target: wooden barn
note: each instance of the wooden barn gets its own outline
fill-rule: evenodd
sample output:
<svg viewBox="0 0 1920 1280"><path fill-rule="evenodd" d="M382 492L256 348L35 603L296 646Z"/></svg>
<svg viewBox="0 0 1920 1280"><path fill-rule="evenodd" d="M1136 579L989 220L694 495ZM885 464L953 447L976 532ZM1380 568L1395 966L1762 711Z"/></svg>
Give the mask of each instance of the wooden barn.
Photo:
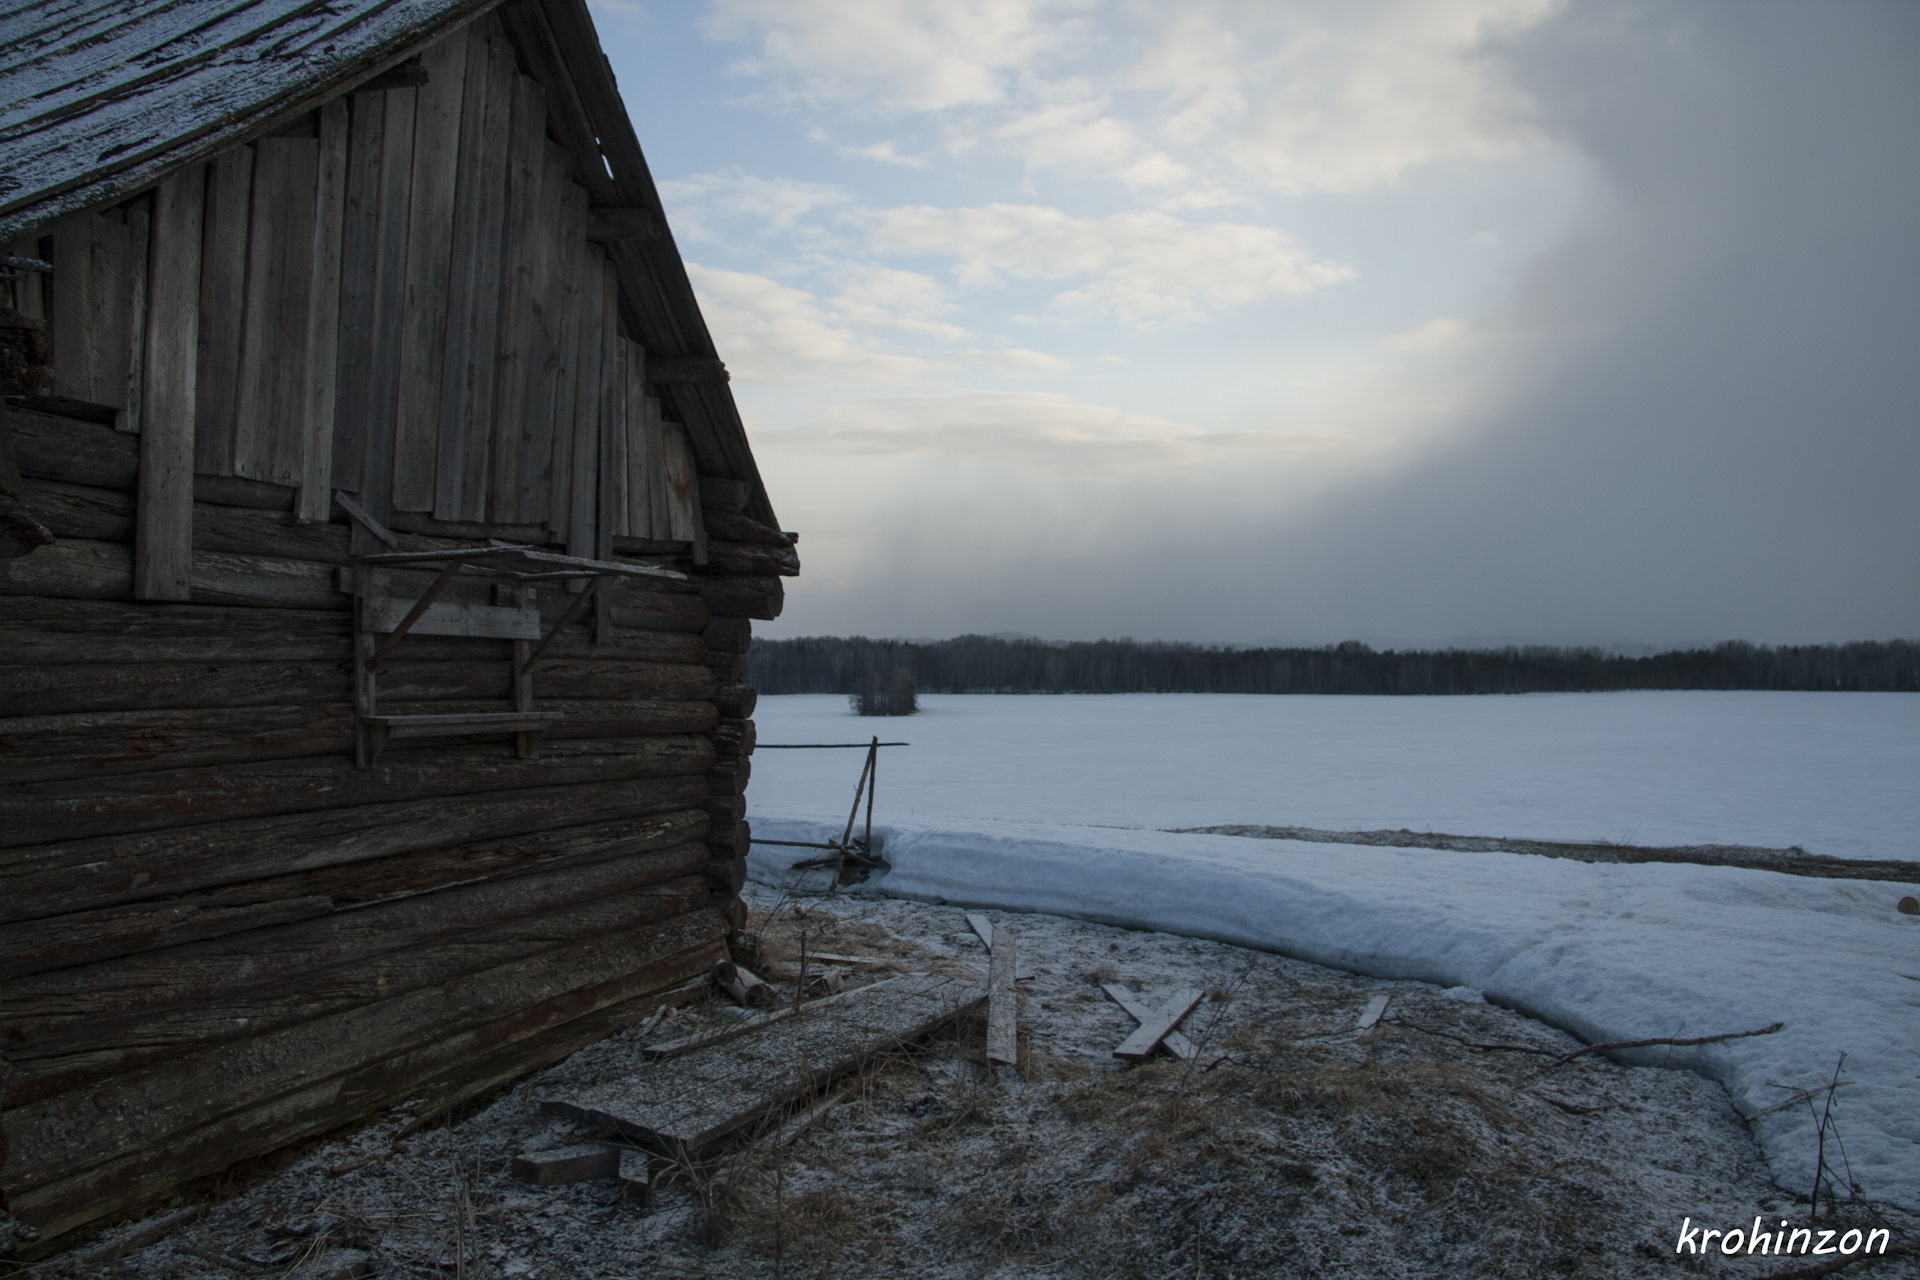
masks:
<svg viewBox="0 0 1920 1280"><path fill-rule="evenodd" d="M798 558L779 526L584 0L52 0L0 15L0 390L0 1056L1 1188L20 1248L33 1254L247 1159L413 1099L424 1115L481 1093L628 1024L716 962L740 921L753 690L742 683L751 619L775 617Z"/></svg>

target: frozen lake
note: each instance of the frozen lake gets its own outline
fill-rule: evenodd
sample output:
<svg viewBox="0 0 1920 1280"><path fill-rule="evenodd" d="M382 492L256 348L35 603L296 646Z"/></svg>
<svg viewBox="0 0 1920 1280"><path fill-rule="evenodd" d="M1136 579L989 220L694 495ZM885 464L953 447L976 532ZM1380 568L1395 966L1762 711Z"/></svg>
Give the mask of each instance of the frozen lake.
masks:
<svg viewBox="0 0 1920 1280"><path fill-rule="evenodd" d="M1829 856L1920 859L1920 696L1901 694L1658 692L1425 698L1210 695L926 696L919 714L901 719L857 718L836 695L762 697L755 718L762 743L906 740L913 746L883 752L877 822L1164 828L1240 823L1347 829L1402 828L1459 834L1661 845L1705 843L1793 846ZM844 819L860 764L855 752L769 751L756 756L748 798L755 817Z"/></svg>

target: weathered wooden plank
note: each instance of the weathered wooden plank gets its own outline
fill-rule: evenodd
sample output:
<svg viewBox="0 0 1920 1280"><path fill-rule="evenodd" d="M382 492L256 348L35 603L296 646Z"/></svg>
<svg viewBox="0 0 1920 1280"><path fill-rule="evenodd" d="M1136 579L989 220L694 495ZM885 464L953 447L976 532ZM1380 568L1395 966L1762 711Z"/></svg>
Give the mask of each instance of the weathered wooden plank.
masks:
<svg viewBox="0 0 1920 1280"><path fill-rule="evenodd" d="M987 1028L985 1053L989 1062L1010 1065L1018 1065L1017 1021L1018 997L1016 986L1017 938L1011 931L991 926Z"/></svg>
<svg viewBox="0 0 1920 1280"><path fill-rule="evenodd" d="M82 212L60 222L54 230L54 274L53 357L56 394L124 410L129 349L132 282L128 225L121 219Z"/></svg>
<svg viewBox="0 0 1920 1280"><path fill-rule="evenodd" d="M537 831L202 889L165 898L0 925L0 976L13 978L202 941L461 886L544 872L609 859L644 858L700 841L709 819L702 810L689 810Z"/></svg>
<svg viewBox="0 0 1920 1280"><path fill-rule="evenodd" d="M698 498L698 478L691 449L683 424L663 424L664 446L664 499L668 512L665 537L693 542L695 564L709 563L710 545Z"/></svg>
<svg viewBox="0 0 1920 1280"><path fill-rule="evenodd" d="M502 235L505 205L508 139L511 131L513 53L505 39L490 39L482 22L471 26L461 127L447 310L446 344L438 407L439 440L434 513L440 520L486 520L487 479L493 419Z"/></svg>
<svg viewBox="0 0 1920 1280"><path fill-rule="evenodd" d="M233 765L214 775L199 769L162 770L122 776L107 793L88 780L10 784L0 794L0 847L14 847L187 826L209 820L284 815L337 806L396 802L425 795L458 796L489 788L511 788L705 773L715 760L710 740L692 735L625 739L582 739L551 742L536 759L518 759L480 747L397 754L373 769L358 769L345 757L312 757Z"/></svg>
<svg viewBox="0 0 1920 1280"><path fill-rule="evenodd" d="M1143 1019L1140 1026L1112 1051L1115 1057L1137 1061L1146 1058L1178 1024L1204 997L1204 992L1188 989L1180 991L1147 1018Z"/></svg>
<svg viewBox="0 0 1920 1280"><path fill-rule="evenodd" d="M337 754L351 749L352 712L348 707L323 703L292 706L84 712L19 716L0 720L0 774L15 782L108 777L152 770ZM546 732L551 739L599 737L643 737L714 732L719 718L712 702L668 699L588 700L546 698L539 706L564 718ZM461 700L429 703L392 702L397 714L421 711L464 713L499 710L497 703Z"/></svg>
<svg viewBox="0 0 1920 1280"><path fill-rule="evenodd" d="M470 39L464 30L428 48L420 57L430 79L416 91L403 308L400 312L400 359L398 367L392 505L395 510L430 512L434 507L441 391L447 333L447 306L462 114Z"/></svg>
<svg viewBox="0 0 1920 1280"><path fill-rule="evenodd" d="M601 521L597 539L601 557L612 557L612 538L630 534L633 511L630 486L636 464L631 455L631 430L628 416L629 364L635 345L618 336L606 351L601 434L602 452L599 481Z"/></svg>
<svg viewBox="0 0 1920 1280"><path fill-rule="evenodd" d="M600 1144L580 1144L575 1146L523 1153L513 1158L511 1172L517 1180L539 1186L570 1185L582 1182L613 1179L620 1171L621 1148Z"/></svg>
<svg viewBox="0 0 1920 1280"><path fill-rule="evenodd" d="M153 197L149 196L127 204L125 213L128 241L125 268L128 277L126 330L127 350L124 362L124 382L117 403L123 406L114 423L115 429L137 435L141 429L144 395L144 372L149 314L149 263L152 246ZM192 171L203 181L197 166ZM199 198L204 199L204 187Z"/></svg>
<svg viewBox="0 0 1920 1280"><path fill-rule="evenodd" d="M626 517L623 528L616 531L616 535L652 538L656 516L655 490L659 485L662 456L657 437L659 429L650 420L648 398L645 394L647 363L646 352L637 343L627 342L626 347L626 379L623 430L627 440Z"/></svg>
<svg viewBox="0 0 1920 1280"><path fill-rule="evenodd" d="M531 449L532 421L528 403L537 343L535 307L541 252L554 230L537 220L543 206L545 177L545 96L536 82L515 72L510 77L511 120L507 138L505 213L500 259L499 321L496 344L490 493L485 508L489 519L503 523L521 522L522 461Z"/></svg>
<svg viewBox="0 0 1920 1280"><path fill-rule="evenodd" d="M586 191L569 180L561 194L561 220L559 225L562 247L561 298L561 324L554 392L553 460L550 479L548 525L565 542L571 537L574 441L582 386L581 365L583 310L582 284L588 247L576 234L586 207Z"/></svg>
<svg viewBox="0 0 1920 1280"><path fill-rule="evenodd" d="M49 1235L232 1161L332 1127L391 1101L460 1064L612 1004L683 981L701 960L723 952L721 913L706 909L640 932L559 947L524 960L214 1051L0 1116L19 1151L32 1150L34 1165L7 1166L5 1187L11 1212ZM209 1091L210 1078L232 1087Z"/></svg>
<svg viewBox="0 0 1920 1280"><path fill-rule="evenodd" d="M234 438L234 472L237 476L288 486L300 484L300 445L303 437L313 266L313 251L320 142L314 138L275 136L255 141L254 184L248 232L246 299L242 328Z"/></svg>
<svg viewBox="0 0 1920 1280"><path fill-rule="evenodd" d="M342 98L321 107L314 210L310 252L311 289L304 340L305 374L299 400L298 482L297 518L304 523L326 523L332 512L333 453L340 318L343 234L346 215L348 103Z"/></svg>
<svg viewBox="0 0 1920 1280"><path fill-rule="evenodd" d="M706 805L704 778L687 775L475 791L454 806L444 796L324 809L298 814L210 822L130 835L64 840L58 844L10 850L0 857L0 913L8 920L34 919L108 907L256 879L503 836ZM512 778L554 778L529 770Z"/></svg>
<svg viewBox="0 0 1920 1280"><path fill-rule="evenodd" d="M149 286L137 508L132 590L137 599L185 601L192 592L193 477L199 306L206 174L197 166L172 177L155 189L151 224L152 268Z"/></svg>
<svg viewBox="0 0 1920 1280"><path fill-rule="evenodd" d="M357 495L365 482L361 463L365 451L372 365L376 346L391 344L392 333L381 345L375 329L375 279L379 264L381 167L385 147L386 93L361 91L348 98L350 116L343 201L338 331L333 376L336 384L332 455L337 461L335 487Z"/></svg>
<svg viewBox="0 0 1920 1280"><path fill-rule="evenodd" d="M575 387L571 455L571 474L567 543L571 555L591 556L597 553L598 478L605 361L606 277L610 268L604 256L589 245L579 253L578 301L579 323L573 381Z"/></svg>
<svg viewBox="0 0 1920 1280"><path fill-rule="evenodd" d="M546 525L552 514L554 435L557 393L564 366L562 347L566 274L573 260L565 233L565 192L569 184L569 162L562 150L541 138L540 189L532 220L534 230L531 238L528 377L524 409L526 421L518 482L518 504L512 519L525 523Z"/></svg>
<svg viewBox="0 0 1920 1280"><path fill-rule="evenodd" d="M1156 1011L1129 988L1120 984L1103 984L1103 990L1138 1022L1143 1023L1155 1016ZM1166 1033L1161 1042L1174 1055L1184 1060L1191 1060L1198 1057L1197 1048L1177 1030Z"/></svg>
<svg viewBox="0 0 1920 1280"><path fill-rule="evenodd" d="M668 1156L696 1156L778 1108L819 1090L869 1058L925 1034L981 1003L979 985L935 975L892 979L813 1003L798 1013L741 1036L662 1061L611 1084L552 1092L542 1103L543 1110L624 1137Z"/></svg>
<svg viewBox="0 0 1920 1280"><path fill-rule="evenodd" d="M382 144L378 223L378 256L374 279L374 332L379 335L367 374L365 444L359 464L359 501L377 520L392 521L400 388L406 344L396 340L407 324L410 225L418 92L412 88L388 92ZM371 550L372 534L355 532L357 550Z"/></svg>
<svg viewBox="0 0 1920 1280"><path fill-rule="evenodd" d="M129 542L133 540L134 497L121 491L42 480L26 481L25 504L30 514L58 538L76 538L99 541Z"/></svg>
<svg viewBox="0 0 1920 1280"><path fill-rule="evenodd" d="M460 636L509 640L537 640L541 638L540 614L537 609L436 602L428 607L410 627L408 635ZM385 634L396 630L418 601L414 598L364 597L361 602L361 624L364 630Z"/></svg>
<svg viewBox="0 0 1920 1280"><path fill-rule="evenodd" d="M97 486L131 492L137 485L138 445L134 440L105 426L10 405L7 413L17 465L23 477Z"/></svg>
<svg viewBox="0 0 1920 1280"><path fill-rule="evenodd" d="M657 884L635 878L651 874L634 861L614 861L575 869L553 904L500 892L506 903L461 902L426 911L439 898L467 898L496 884L427 895L238 937L256 942L256 949L227 947L226 970L259 977L247 986L219 987L186 1001L172 996L212 985L205 973L182 963L178 986L165 985L170 973L142 979L129 990L88 990L58 1004L81 1010L43 1019L23 1014L0 1028L10 1055L9 1105L20 1107L219 1043L262 1034L314 1017L330 1015L516 960L582 938L644 928L706 906L712 891L702 875L683 875ZM147 1003L124 1013L87 1014L85 1006L109 1007L122 994ZM346 927L362 916L386 919L391 931L377 935ZM548 891L549 885L514 886L532 895ZM145 957L91 968L121 969ZM336 926L332 937L317 933L323 926ZM571 891L591 884L591 894Z"/></svg>
<svg viewBox="0 0 1920 1280"><path fill-rule="evenodd" d="M229 477L232 473L242 327L245 306L248 233L254 150L242 145L216 157L207 167L196 384L195 471Z"/></svg>

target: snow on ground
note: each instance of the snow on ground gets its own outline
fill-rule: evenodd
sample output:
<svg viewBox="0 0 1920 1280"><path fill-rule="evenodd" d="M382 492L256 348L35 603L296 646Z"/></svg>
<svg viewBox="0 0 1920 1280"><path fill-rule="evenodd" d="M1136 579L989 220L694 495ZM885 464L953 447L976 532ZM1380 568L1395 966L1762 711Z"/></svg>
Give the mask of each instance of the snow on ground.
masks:
<svg viewBox="0 0 1920 1280"><path fill-rule="evenodd" d="M1842 1051L1852 1086L1835 1095L1846 1162L1869 1198L1920 1205L1920 920L1894 911L1907 886L1675 864L1609 865L1500 853L1456 853L1167 833L1152 828L1238 822L1357 828L1404 826L1478 835L1771 845L1858 856L1915 856L1920 806L1920 699L1866 695L1661 694L1459 699L1161 697L927 698L928 711L909 720L857 720L835 698L763 698L756 718L763 743L850 741L874 731L915 743L884 756L876 820L891 869L866 887L891 896L1041 912L1233 942L1370 974L1464 986L1593 1041L1714 1034L1785 1023L1778 1034L1641 1056L1716 1078L1748 1116L1829 1079ZM856 752L760 752L749 794L756 838L819 839L839 833L858 767ZM1759 1118L1753 1127L1777 1179L1802 1191L1812 1183L1814 1122L1803 1106ZM801 850L756 846L754 877L773 882Z"/></svg>

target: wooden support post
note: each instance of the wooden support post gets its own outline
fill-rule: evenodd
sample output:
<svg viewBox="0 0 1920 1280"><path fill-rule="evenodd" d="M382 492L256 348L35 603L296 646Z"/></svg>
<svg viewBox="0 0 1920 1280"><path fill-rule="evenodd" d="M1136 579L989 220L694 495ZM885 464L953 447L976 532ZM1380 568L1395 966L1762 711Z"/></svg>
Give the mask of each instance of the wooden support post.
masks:
<svg viewBox="0 0 1920 1280"><path fill-rule="evenodd" d="M136 200L127 209L128 247L127 269L130 305L129 318L129 339L124 383L118 403L125 406L114 422L115 429L132 434L139 434L143 405L143 377L147 326L149 322L149 257L151 245L152 200Z"/></svg>
<svg viewBox="0 0 1920 1280"><path fill-rule="evenodd" d="M140 456L135 524L134 595L141 599L186 601L191 599L193 490L199 305L205 181L203 170L195 167L163 182L155 191L151 233L159 251L151 255L141 417Z"/></svg>

